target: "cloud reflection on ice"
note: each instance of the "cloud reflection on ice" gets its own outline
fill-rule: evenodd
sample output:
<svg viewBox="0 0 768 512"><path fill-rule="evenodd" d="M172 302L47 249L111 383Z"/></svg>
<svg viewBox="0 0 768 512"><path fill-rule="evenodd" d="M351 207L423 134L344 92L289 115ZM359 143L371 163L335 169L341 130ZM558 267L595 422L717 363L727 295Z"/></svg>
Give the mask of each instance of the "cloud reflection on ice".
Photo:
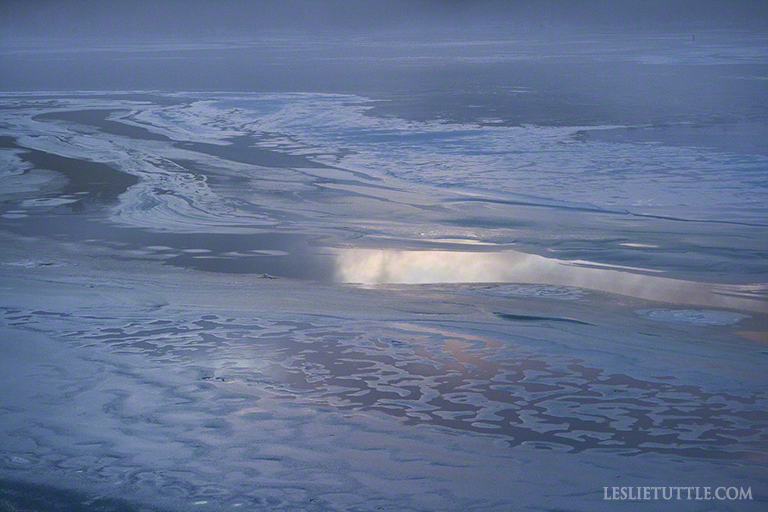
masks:
<svg viewBox="0 0 768 512"><path fill-rule="evenodd" d="M336 277L338 281L373 285L384 284L413 284L498 282L568 286L608 292L642 299L714 307L729 308L760 312L767 312L766 302L749 297L747 288L731 285L715 285L636 273L645 270L579 261L567 261L509 250L494 252L481 252L434 250L403 250L345 249L338 252L336 263Z"/></svg>

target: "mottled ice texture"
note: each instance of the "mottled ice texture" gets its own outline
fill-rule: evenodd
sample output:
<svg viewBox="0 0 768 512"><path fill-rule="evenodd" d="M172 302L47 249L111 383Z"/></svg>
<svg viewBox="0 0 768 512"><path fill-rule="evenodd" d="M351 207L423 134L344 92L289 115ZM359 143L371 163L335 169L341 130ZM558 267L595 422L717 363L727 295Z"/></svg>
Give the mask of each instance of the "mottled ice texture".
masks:
<svg viewBox="0 0 768 512"><path fill-rule="evenodd" d="M701 310L673 310L660 309L656 310L640 310L636 312L641 315L649 319L666 322L700 325L730 325L735 324L749 317L748 315L725 311Z"/></svg>
<svg viewBox="0 0 768 512"><path fill-rule="evenodd" d="M7 376L3 398L2 472L5 476L59 485L180 510L235 510L239 504L259 510L507 510L510 506L604 510L614 506L601 500L603 485L752 485L754 494L765 492L764 354L755 346L712 331L700 331L698 339L646 319L593 294L573 302L526 295L477 298L462 288L383 289L343 288L252 276L197 275L193 286L183 269L160 272L148 263L123 265L58 249L60 267L26 266L2 273L12 298L3 309L3 375ZM518 317L500 318L494 311L516 312Z"/></svg>

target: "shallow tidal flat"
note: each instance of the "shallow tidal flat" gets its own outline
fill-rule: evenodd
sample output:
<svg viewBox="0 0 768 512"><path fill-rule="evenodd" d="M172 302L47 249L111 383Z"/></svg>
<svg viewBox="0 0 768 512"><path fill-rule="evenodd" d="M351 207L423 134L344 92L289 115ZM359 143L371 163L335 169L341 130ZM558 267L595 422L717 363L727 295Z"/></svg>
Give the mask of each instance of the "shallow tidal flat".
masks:
<svg viewBox="0 0 768 512"><path fill-rule="evenodd" d="M674 212L671 204L635 206L571 191L567 177L547 178L550 195L538 196L523 187L537 176L520 174L521 189L510 190L508 180L484 189L498 155L490 150L505 137L532 145L556 139L581 146L573 152L606 152L616 141L579 139L579 127L559 131L404 122L367 115L368 99L345 95L239 95L183 94L141 97L114 95L5 95L0 128L0 266L3 393L0 398L0 488L7 499L29 504L39 485L111 510L510 510L614 510L617 504L603 499L604 486L751 486L751 502L717 502L721 510L761 510L768 500L768 389L764 378L768 324L764 260L765 228L757 207L725 215L732 203L709 204L723 215L708 219L705 208ZM438 171L465 136L488 151L487 173L471 187L444 185ZM418 177L397 171L429 149L438 163ZM701 510L699 503L682 502L681 510Z"/></svg>

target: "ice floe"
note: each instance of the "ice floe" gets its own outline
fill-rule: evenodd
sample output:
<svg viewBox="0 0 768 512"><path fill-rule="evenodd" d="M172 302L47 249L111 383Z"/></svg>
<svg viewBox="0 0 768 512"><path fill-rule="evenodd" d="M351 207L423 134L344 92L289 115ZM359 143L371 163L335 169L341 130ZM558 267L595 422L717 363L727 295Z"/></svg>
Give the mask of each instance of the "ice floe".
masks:
<svg viewBox="0 0 768 512"><path fill-rule="evenodd" d="M685 324L712 326L723 325L734 325L745 319L750 318L749 315L726 311L712 310L692 310L670 309L652 309L648 310L638 310L637 313L644 317L655 321Z"/></svg>

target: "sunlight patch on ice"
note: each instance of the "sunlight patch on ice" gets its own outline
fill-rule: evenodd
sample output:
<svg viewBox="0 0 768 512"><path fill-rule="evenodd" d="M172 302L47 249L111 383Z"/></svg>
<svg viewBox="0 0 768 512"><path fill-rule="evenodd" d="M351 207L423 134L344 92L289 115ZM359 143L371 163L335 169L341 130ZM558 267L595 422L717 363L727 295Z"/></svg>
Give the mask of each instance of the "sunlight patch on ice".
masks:
<svg viewBox="0 0 768 512"><path fill-rule="evenodd" d="M658 245L649 244L637 243L622 243L618 245L635 248L658 248Z"/></svg>
<svg viewBox="0 0 768 512"><path fill-rule="evenodd" d="M336 258L336 279L341 282L371 285L391 284L470 283L512 283L556 285L596 290L648 300L765 312L768 308L765 302L744 297L742 287L718 285L647 275L626 271L627 267L608 266L581 261L577 263L509 250L495 252L353 249L338 250ZM639 271L644 269L630 268Z"/></svg>

